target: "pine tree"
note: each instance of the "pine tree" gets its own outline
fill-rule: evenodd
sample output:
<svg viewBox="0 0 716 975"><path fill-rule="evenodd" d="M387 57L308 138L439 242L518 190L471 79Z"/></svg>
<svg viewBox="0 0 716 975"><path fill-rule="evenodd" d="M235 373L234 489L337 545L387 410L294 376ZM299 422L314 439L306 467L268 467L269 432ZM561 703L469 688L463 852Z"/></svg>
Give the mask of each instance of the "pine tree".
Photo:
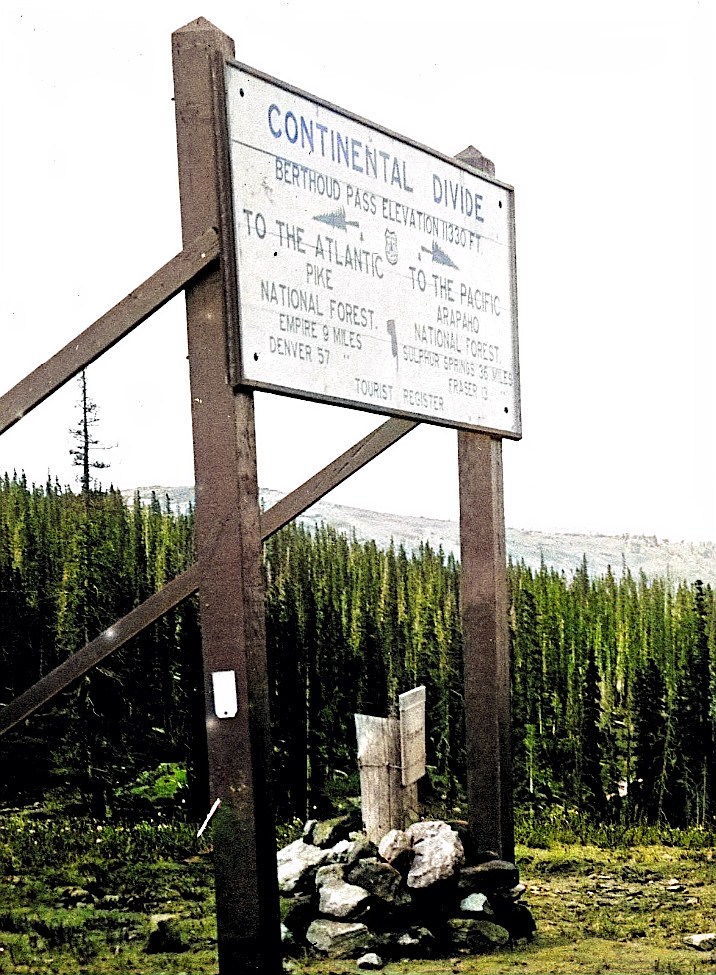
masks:
<svg viewBox="0 0 716 975"><path fill-rule="evenodd" d="M80 411L80 419L77 427L70 429L70 433L77 445L69 451L73 460L73 464L81 468L80 482L82 495L87 498L92 487L91 476L91 470L108 468L109 464L93 457L95 451L107 449L101 446L99 441L93 434L93 430L98 422L97 404L88 396L86 370L83 369L78 379L80 390L80 399L78 404Z"/></svg>
<svg viewBox="0 0 716 975"><path fill-rule="evenodd" d="M664 789L667 773L673 765L673 739L668 727L668 708L666 686L660 669L655 659L649 656L640 663L635 683L634 702L635 715L634 722L636 745L635 772L636 818L649 822L658 822L662 820Z"/></svg>

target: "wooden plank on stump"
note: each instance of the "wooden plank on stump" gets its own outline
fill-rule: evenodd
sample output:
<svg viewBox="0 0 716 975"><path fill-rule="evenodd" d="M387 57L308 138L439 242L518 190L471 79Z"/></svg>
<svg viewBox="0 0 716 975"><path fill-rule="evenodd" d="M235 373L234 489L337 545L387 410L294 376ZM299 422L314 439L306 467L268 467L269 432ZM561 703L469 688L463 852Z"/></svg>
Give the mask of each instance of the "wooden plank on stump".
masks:
<svg viewBox="0 0 716 975"><path fill-rule="evenodd" d="M406 787L415 784L426 772L425 719L426 687L422 685L399 696L399 711L402 785Z"/></svg>
<svg viewBox="0 0 716 975"><path fill-rule="evenodd" d="M355 718L361 786L361 798L363 821L368 839L377 844L390 829L404 829L417 815L417 787L414 783L407 787L402 786L400 759L400 724L396 718L385 718L356 714Z"/></svg>

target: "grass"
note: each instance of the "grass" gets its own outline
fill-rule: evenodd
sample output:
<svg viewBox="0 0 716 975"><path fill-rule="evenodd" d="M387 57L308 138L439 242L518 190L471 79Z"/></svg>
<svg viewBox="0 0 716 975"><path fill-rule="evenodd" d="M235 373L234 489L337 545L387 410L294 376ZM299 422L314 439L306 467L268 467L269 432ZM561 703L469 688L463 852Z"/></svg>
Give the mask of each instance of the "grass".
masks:
<svg viewBox="0 0 716 975"><path fill-rule="evenodd" d="M0 973L35 973L65 975L128 973L154 975L158 972L213 972L217 971L212 866L206 846L196 841L194 826L151 820L134 824L100 823L87 819L66 820L46 817L40 810L0 816ZM151 914L176 914L187 949L184 953L146 954Z"/></svg>
<svg viewBox="0 0 716 975"><path fill-rule="evenodd" d="M216 943L211 857L191 826L152 820L136 824L100 823L85 819L61 820L36 811L0 814L0 973L32 973L36 975L95 975L217 972ZM577 975L631 975L638 972L668 975L716 975L716 956L685 947L684 936L716 930L716 836L705 830L683 831L591 826L563 814L521 822L518 831L517 858L526 892L524 898L538 921L536 942L488 956L459 956L449 959L391 964L383 970L390 975L428 975L470 973L477 975ZM174 914L186 951L152 954L146 952L151 914ZM294 971L310 975L358 972L355 961L295 961Z"/></svg>

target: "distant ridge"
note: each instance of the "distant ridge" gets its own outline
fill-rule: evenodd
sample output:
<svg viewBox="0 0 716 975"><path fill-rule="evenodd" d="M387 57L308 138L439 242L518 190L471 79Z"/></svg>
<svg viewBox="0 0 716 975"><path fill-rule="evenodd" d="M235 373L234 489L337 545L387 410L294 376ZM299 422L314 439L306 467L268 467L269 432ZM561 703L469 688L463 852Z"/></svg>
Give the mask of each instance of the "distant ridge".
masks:
<svg viewBox="0 0 716 975"><path fill-rule="evenodd" d="M609 565L616 577L628 568L636 577L642 570L649 579L658 576L689 582L699 579L716 587L716 542L689 543L660 540L653 536L551 533L507 527L506 531L508 556L516 563L522 562L537 570L543 561L548 568L570 575L580 566L585 554L590 574L598 576L605 574ZM339 532L362 541L374 540L380 548L387 548L392 538L396 546L403 545L409 553L424 543L459 558L459 527L454 521L385 513L333 504L322 500L307 510L298 520L311 528L321 524L331 525ZM143 503L149 503L153 491L164 509L168 496L173 511L185 511L194 500L194 487L149 486L138 488ZM281 492L263 488L260 493L262 504L268 508L284 496ZM134 494L132 490L122 493L130 504Z"/></svg>

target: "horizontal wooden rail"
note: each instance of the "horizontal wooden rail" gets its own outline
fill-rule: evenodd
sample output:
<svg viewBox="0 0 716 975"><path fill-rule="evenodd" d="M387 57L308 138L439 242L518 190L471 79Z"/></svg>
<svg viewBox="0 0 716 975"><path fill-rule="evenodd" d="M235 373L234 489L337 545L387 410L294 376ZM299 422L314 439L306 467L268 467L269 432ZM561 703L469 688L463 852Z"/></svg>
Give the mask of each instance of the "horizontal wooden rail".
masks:
<svg viewBox="0 0 716 975"><path fill-rule="evenodd" d="M8 429L88 365L93 362L172 298L220 255L219 237L214 229L210 229L195 240L115 306L0 398L0 435Z"/></svg>
<svg viewBox="0 0 716 975"><path fill-rule="evenodd" d="M199 585L199 565L195 564L117 622L4 707L0 707L0 736L22 721L88 671L198 589ZM263 513L261 520L261 538L265 540L417 426L417 422L391 418L352 447L294 491Z"/></svg>

